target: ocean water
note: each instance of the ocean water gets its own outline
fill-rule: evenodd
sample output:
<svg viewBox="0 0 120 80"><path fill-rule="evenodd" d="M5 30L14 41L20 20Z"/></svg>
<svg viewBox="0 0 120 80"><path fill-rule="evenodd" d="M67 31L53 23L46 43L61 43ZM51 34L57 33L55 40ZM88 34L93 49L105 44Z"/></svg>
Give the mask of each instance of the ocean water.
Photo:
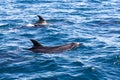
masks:
<svg viewBox="0 0 120 80"><path fill-rule="evenodd" d="M0 80L120 80L120 0L0 0ZM44 45L49 46L59 45L72 42L79 42L83 44L83 45L69 51L58 53L51 54L47 53L36 53L26 50L32 46L30 39L34 39L38 41ZM36 15L40 15L51 24L46 26L42 28L37 28L24 26L28 24L32 24L38 20Z"/></svg>

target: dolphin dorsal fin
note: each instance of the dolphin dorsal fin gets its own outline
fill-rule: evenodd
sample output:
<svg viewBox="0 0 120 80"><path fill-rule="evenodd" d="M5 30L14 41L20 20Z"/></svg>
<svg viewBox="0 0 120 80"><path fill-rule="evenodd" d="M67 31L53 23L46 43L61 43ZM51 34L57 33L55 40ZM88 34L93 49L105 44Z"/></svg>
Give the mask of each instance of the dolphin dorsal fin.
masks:
<svg viewBox="0 0 120 80"><path fill-rule="evenodd" d="M39 19L40 22L46 21L39 15L37 15Z"/></svg>
<svg viewBox="0 0 120 80"><path fill-rule="evenodd" d="M38 42L36 40L30 39L33 44L33 47L41 47L42 48L44 46L42 45Z"/></svg>

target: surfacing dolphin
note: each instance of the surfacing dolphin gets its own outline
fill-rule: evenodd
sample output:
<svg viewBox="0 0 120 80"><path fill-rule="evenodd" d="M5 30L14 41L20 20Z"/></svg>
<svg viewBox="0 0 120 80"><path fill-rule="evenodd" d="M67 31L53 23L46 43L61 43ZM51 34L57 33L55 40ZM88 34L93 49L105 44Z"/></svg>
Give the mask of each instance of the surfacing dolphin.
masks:
<svg viewBox="0 0 120 80"><path fill-rule="evenodd" d="M25 25L25 26L30 27L43 27L47 25L48 25L47 21L43 19L40 15L37 15L39 19L38 21L32 24L29 24ZM23 27L24 27L24 26L23 26Z"/></svg>
<svg viewBox="0 0 120 80"><path fill-rule="evenodd" d="M39 15L37 15L39 19L38 21L34 23L34 26L39 26L46 25L49 24L45 21L47 20L45 20Z"/></svg>
<svg viewBox="0 0 120 80"><path fill-rule="evenodd" d="M50 47L46 46L44 46L35 40L31 39L30 39L33 44L33 46L34 47L27 49L32 51L35 52L50 53L54 53L61 52L65 51L70 50L79 46L81 44L78 42L73 42L68 44L57 46Z"/></svg>

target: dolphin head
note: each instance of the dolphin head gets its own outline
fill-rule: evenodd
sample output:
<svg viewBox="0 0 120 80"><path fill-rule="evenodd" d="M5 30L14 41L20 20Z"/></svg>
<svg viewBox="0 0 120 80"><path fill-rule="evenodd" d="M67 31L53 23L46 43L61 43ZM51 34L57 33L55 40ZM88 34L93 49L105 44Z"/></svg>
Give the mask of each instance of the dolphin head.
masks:
<svg viewBox="0 0 120 80"><path fill-rule="evenodd" d="M80 43L78 42L73 42L72 44L71 42L71 47L74 48L79 47Z"/></svg>

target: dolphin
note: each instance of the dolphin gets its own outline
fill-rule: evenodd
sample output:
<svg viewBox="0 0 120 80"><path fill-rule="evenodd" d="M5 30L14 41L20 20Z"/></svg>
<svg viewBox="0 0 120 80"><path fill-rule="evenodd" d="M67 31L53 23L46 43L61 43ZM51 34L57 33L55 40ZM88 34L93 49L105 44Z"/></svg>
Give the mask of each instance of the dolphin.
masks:
<svg viewBox="0 0 120 80"><path fill-rule="evenodd" d="M43 19L40 15L37 15L39 19L38 21L32 24L29 24L25 25L25 26L30 27L45 27L43 26L48 25L47 21ZM23 26L23 27L24 27L24 26Z"/></svg>
<svg viewBox="0 0 120 80"><path fill-rule="evenodd" d="M70 50L79 46L81 44L78 42L74 42L67 44L56 46L51 47L49 46L44 46L35 40L31 39L30 39L33 44L33 47L28 49L29 50L34 51L32 52L37 52L48 53L52 53L63 52L69 50Z"/></svg>
<svg viewBox="0 0 120 80"><path fill-rule="evenodd" d="M34 23L34 27L35 26L47 25L48 24L46 20L45 20L39 15L37 15L39 19L38 21Z"/></svg>

